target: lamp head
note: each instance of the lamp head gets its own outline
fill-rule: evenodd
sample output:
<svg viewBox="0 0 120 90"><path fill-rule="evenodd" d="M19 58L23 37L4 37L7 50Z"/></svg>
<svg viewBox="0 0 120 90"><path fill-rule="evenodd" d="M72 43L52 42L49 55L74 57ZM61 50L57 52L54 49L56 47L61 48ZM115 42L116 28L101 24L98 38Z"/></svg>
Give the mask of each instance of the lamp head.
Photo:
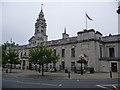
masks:
<svg viewBox="0 0 120 90"><path fill-rule="evenodd" d="M80 56L81 58L85 56L83 55L82 53Z"/></svg>

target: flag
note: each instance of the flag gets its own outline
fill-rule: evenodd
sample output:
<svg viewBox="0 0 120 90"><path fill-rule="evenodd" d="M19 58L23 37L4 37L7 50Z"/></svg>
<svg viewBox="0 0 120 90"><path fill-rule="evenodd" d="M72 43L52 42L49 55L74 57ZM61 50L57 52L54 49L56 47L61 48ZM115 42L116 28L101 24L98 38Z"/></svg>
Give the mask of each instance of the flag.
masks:
<svg viewBox="0 0 120 90"><path fill-rule="evenodd" d="M86 12L86 16L89 20L93 21L87 14Z"/></svg>

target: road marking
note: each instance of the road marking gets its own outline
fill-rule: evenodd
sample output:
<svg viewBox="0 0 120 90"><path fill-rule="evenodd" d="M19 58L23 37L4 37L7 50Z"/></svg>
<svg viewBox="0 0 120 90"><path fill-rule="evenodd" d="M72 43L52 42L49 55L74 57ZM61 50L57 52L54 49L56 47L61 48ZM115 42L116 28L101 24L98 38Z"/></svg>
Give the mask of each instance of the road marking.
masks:
<svg viewBox="0 0 120 90"><path fill-rule="evenodd" d="M117 90L119 90L115 85L111 85Z"/></svg>
<svg viewBox="0 0 120 90"><path fill-rule="evenodd" d="M112 90L110 87L112 87L116 90L120 90L116 87L118 86L119 88L120 84L106 84L108 85L104 84L106 85L96 85L96 86L107 89Z"/></svg>
<svg viewBox="0 0 120 90"><path fill-rule="evenodd" d="M19 81L8 80L2 79L5 81L15 82L19 83L28 84L39 84L44 85L55 86L59 86L60 84L59 85L55 84L51 84L43 83L32 83ZM61 86L62 86L62 85L61 84Z"/></svg>
<svg viewBox="0 0 120 90"><path fill-rule="evenodd" d="M13 80L8 80L2 79L3 81L7 81L14 82Z"/></svg>
<svg viewBox="0 0 120 90"><path fill-rule="evenodd" d="M59 86L62 86L62 84L59 84Z"/></svg>
<svg viewBox="0 0 120 90"><path fill-rule="evenodd" d="M101 86L102 85L95 85L102 88L109 89L109 88Z"/></svg>

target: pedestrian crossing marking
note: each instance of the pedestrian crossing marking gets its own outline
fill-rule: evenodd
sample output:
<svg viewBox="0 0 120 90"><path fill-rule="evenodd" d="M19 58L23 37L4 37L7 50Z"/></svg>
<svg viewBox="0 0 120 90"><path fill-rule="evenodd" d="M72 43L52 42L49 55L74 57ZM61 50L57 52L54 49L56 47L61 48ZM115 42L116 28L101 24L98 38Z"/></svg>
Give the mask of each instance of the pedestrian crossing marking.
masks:
<svg viewBox="0 0 120 90"><path fill-rule="evenodd" d="M118 87L120 87L120 84L106 84L102 85L95 85L101 88L112 90L113 90L114 87L115 90L119 90ZM113 88L110 88L111 87Z"/></svg>

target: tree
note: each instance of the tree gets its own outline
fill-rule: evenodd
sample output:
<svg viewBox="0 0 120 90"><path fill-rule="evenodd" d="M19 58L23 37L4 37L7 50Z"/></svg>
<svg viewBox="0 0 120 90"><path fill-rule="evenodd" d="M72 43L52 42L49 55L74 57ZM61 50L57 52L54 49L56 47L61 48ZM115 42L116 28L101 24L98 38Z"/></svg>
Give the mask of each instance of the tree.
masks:
<svg viewBox="0 0 120 90"><path fill-rule="evenodd" d="M8 63L7 56L6 55L6 51L7 47L10 47L15 46L15 42L11 43L9 43L8 41L2 45L2 64L4 65Z"/></svg>
<svg viewBox="0 0 120 90"><path fill-rule="evenodd" d="M30 64L31 62L35 64L37 64L39 59L38 50L36 49L30 49L29 57L30 55L29 60ZM36 67L36 65L34 66ZM30 67L29 69L31 69ZM35 69L36 69L37 68L35 68Z"/></svg>
<svg viewBox="0 0 120 90"><path fill-rule="evenodd" d="M10 72L12 72L12 65L18 63L19 63L18 57L18 53L17 53L13 50L9 50L6 54L7 59L10 64Z"/></svg>
<svg viewBox="0 0 120 90"><path fill-rule="evenodd" d="M41 46L35 49L31 49L29 55L30 58L29 58L31 62L37 63L42 66L42 77L44 74L44 64L48 64L54 62L55 62L59 59L59 55L57 55L55 56L51 48L43 46Z"/></svg>
<svg viewBox="0 0 120 90"><path fill-rule="evenodd" d="M3 44L2 47L2 64L4 65L8 63L10 63L11 64L10 71L11 73L12 69L12 64L16 64L20 63L20 61L18 59L18 53L11 49L11 47L14 47L15 46L15 42L12 42L10 43L7 42ZM8 48L10 49L7 49Z"/></svg>

